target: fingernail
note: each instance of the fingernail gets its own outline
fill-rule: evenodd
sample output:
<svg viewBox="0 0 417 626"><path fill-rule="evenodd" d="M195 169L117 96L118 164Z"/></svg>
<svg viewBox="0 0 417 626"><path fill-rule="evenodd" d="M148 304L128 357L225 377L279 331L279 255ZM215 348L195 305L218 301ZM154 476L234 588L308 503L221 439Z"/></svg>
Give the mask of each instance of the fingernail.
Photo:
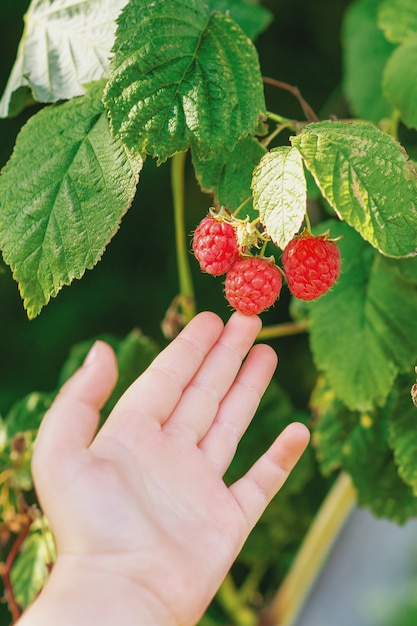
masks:
<svg viewBox="0 0 417 626"><path fill-rule="evenodd" d="M95 362L98 352L98 342L96 341L92 346L88 352L85 358L83 363L83 367L85 366L89 366Z"/></svg>

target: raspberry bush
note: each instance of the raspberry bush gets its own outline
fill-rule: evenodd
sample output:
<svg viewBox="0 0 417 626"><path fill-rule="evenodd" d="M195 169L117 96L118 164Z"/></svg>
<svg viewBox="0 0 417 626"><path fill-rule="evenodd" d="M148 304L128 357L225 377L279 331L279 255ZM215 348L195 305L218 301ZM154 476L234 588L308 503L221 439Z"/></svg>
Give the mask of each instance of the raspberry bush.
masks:
<svg viewBox="0 0 417 626"><path fill-rule="evenodd" d="M276 341L284 367L272 386L229 474L236 475L278 430L294 417L310 424L314 442L288 486L259 524L203 624L256 625L260 597L263 611L283 579L311 520L335 475L348 476L355 489L343 493L377 515L401 523L417 515L416 441L414 393L417 356L417 216L415 48L417 5L405 0L346 0L340 35L343 51L343 75L318 102L321 113L316 113L297 88L279 79L289 68L279 66L281 55L262 55L262 40L274 15L263 5L242 0L80 0L31 1L25 20L25 31L0 101L0 118L9 141L0 146L4 164L0 176L0 247L5 265L0 275L3 311L12 310L3 333L19 342L11 327L18 315L12 305L11 275L17 283L27 316L43 338L31 344L41 367L48 349L63 361L59 346L78 342L65 363L57 388L75 368L88 346L85 337L96 331L98 320L89 310L100 311L100 332L104 332L110 308L129 325L126 339L113 339L120 359L121 381L103 414L164 343L201 308L213 308L226 319L232 306L246 314L261 313L264 323L260 338ZM32 491L29 462L37 427L55 392L30 394L21 400L11 387L5 403L0 460L4 581L13 618L33 598L45 578L54 547ZM296 341L289 349L281 337L300 333L306 336L302 351ZM13 369L26 368L27 345L23 345ZM306 29L318 27L307 5ZM139 325L157 339L151 340L130 328ZM171 182L172 203L161 194ZM285 623L286 616L273 614L270 620ZM99 300L94 295L97 284L104 285ZM0 11L14 11L6 0ZM285 379L287 371L295 372L293 380ZM111 287L106 277L117 275Z"/></svg>

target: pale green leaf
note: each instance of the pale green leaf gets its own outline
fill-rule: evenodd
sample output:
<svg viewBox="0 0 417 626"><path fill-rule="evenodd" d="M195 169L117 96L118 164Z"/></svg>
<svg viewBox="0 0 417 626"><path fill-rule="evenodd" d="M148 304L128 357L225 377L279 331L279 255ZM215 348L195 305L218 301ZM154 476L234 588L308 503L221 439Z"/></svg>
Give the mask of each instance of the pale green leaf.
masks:
<svg viewBox="0 0 417 626"><path fill-rule="evenodd" d="M409 37L417 34L417 3L413 0L383 0L380 6L378 18L378 23L388 40L396 43L404 41Z"/></svg>
<svg viewBox="0 0 417 626"><path fill-rule="evenodd" d="M107 116L101 101L103 84L92 85L87 95L76 98L66 103L45 108L30 119L18 136L13 154L0 176L0 244L5 262L11 266L30 318L36 316L44 305L64 286L79 278L99 261L107 244L118 229L121 219L133 200L142 163L141 157L132 156L120 141L111 137Z"/></svg>
<svg viewBox="0 0 417 626"><path fill-rule="evenodd" d="M15 63L0 103L0 118L18 114L31 99L42 102L52 102L68 99L85 93L85 84L108 76L110 51L114 41L117 17L127 0L48 0L32 0L25 18L25 27ZM16 92L20 93L20 97L15 97Z"/></svg>
<svg viewBox="0 0 417 626"><path fill-rule="evenodd" d="M394 257L414 256L417 251L417 175L410 161L401 146L389 135L367 122L356 122L350 123L326 121L308 125L298 136L292 138L292 143L300 152L323 194L339 216L356 229L360 234L383 254Z"/></svg>
<svg viewBox="0 0 417 626"><path fill-rule="evenodd" d="M197 179L203 191L213 194L217 204L222 205L234 212L252 193L251 188L252 172L266 151L264 147L254 138L250 136L241 140L232 152L223 152L209 161L199 159L193 149L192 156ZM246 213L256 217L248 201L243 208L239 217L244 217Z"/></svg>
<svg viewBox="0 0 417 626"><path fill-rule="evenodd" d="M25 609L31 604L45 583L48 575L48 567L55 558L55 548L54 543L50 529L46 525L46 519L44 522L44 529L40 529L40 523L33 525L29 535L25 541L22 549L13 566L11 573L11 580L15 597L20 606Z"/></svg>
<svg viewBox="0 0 417 626"><path fill-rule="evenodd" d="M412 38L408 39L405 43L397 47L391 56L386 66L384 73L383 87L384 93L391 106L399 111L402 121L409 127L417 128L417 34Z"/></svg>
<svg viewBox="0 0 417 626"><path fill-rule="evenodd" d="M250 1L242 0L209 0L209 9L228 14L242 29L253 41L257 36L267 29L273 18L272 13L267 9L261 5Z"/></svg>
<svg viewBox="0 0 417 626"><path fill-rule="evenodd" d="M343 76L343 88L353 112L358 117L376 122L391 115L391 107L383 95L381 86L384 67L394 48L393 44L387 41L377 25L377 10L381 0L360 0L352 3L348 8L344 18L342 33L344 71Z"/></svg>
<svg viewBox="0 0 417 626"><path fill-rule="evenodd" d="M105 103L109 110L113 132L131 149L157 157L160 163L179 151L183 151L192 146L200 160L210 160L226 149L231 151L244 136L254 134L261 115L265 115L265 108L262 79L256 50L249 39L232 19L222 13L210 13L203 0L156 0L151 3L141 0L131 0L119 18L110 77L105 93Z"/></svg>
<svg viewBox="0 0 417 626"><path fill-rule="evenodd" d="M398 373L408 371L417 357L417 325L414 321L417 316L417 282L406 277L401 270L403 263L415 264L415 259L401 260L388 259L380 255L368 245L351 229L344 223L328 224L322 226L330 228L330 234L334 237L342 236L339 244L342 260L342 272L336 286L324 296L310 305L310 343L317 367L325 373L335 393L351 410L368 411L379 405L383 405Z"/></svg>
<svg viewBox="0 0 417 626"><path fill-rule="evenodd" d="M307 186L303 168L303 164L300 154L296 149L285 146L281 146L270 151L263 157L253 173L252 185L255 207L259 212L260 219L272 241L279 247L283 249L300 229L305 216L307 199Z"/></svg>

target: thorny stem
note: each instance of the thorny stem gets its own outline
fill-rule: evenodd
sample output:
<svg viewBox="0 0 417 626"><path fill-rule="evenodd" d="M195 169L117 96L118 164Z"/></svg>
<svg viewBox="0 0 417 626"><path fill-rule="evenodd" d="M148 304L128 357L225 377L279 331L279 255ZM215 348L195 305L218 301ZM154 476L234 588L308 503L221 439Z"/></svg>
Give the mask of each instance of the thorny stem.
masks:
<svg viewBox="0 0 417 626"><path fill-rule="evenodd" d="M267 77L263 77L263 82L274 86L289 92L295 96L299 102L306 118L310 122L318 122L319 119L310 105L306 101L302 96L298 88L298 87L290 85L284 82L271 78Z"/></svg>
<svg viewBox="0 0 417 626"><path fill-rule="evenodd" d="M29 515L27 521L18 535L7 557L6 562L2 564L1 570L1 574L10 612L12 616L13 624L17 622L21 615L21 610L16 600L10 576L12 567L15 561L21 547L29 531L32 521Z"/></svg>
<svg viewBox="0 0 417 626"><path fill-rule="evenodd" d="M171 184L173 200L175 229L175 236L178 274L180 295L179 302L184 318L184 323L187 323L196 315L194 291L189 263L189 258L184 215L185 213L185 200L184 196L185 180L184 182L186 152L179 152L172 157L171 164Z"/></svg>
<svg viewBox="0 0 417 626"><path fill-rule="evenodd" d="M301 334L307 331L310 323L306 320L301 320L297 322L291 322L268 326L262 328L257 337L257 340L264 340L299 334Z"/></svg>

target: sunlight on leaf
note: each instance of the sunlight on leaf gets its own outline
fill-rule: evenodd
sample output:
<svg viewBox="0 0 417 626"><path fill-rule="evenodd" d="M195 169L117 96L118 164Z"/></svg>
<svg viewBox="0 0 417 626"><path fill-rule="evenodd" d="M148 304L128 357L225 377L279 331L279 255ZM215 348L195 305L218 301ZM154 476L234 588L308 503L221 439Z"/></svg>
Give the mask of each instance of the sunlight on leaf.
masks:
<svg viewBox="0 0 417 626"><path fill-rule="evenodd" d="M0 242L5 262L11 266L30 318L36 316L44 305L65 285L70 284L74 278L79 278L101 258L107 244L118 229L121 219L133 200L143 159L131 155L121 143L111 137L108 121L101 99L103 84L92 85L88 94L63 104L47 107L32 117L19 134L13 154L0 175Z"/></svg>
<svg viewBox="0 0 417 626"><path fill-rule="evenodd" d="M252 183L254 198L254 206L258 210L261 221L265 227L268 234L276 245L283 250L300 229L306 212L307 194L307 188L301 156L296 149L285 146L281 146L270 151L263 157L254 172Z"/></svg>
<svg viewBox="0 0 417 626"><path fill-rule="evenodd" d="M417 175L407 154L393 138L368 122L333 122L328 121L309 125L297 136L291 138L293 145L300 151L307 167L313 175L323 195L341 218L356 229L360 234L383 254L394 257L405 257L417 254Z"/></svg>
<svg viewBox="0 0 417 626"><path fill-rule="evenodd" d="M240 139L255 132L259 119L265 112L262 80L257 53L251 41L231 18L219 12L209 13L203 0L157 0L151 3L140 0L132 0L119 17L110 78L105 91L105 104L109 110L113 132L131 149L157 157L159 162L163 162L177 152L193 147L199 159L210 160L225 150L232 151Z"/></svg>
<svg viewBox="0 0 417 626"><path fill-rule="evenodd" d="M0 118L18 114L30 101L51 102L68 99L85 93L85 84L108 76L110 50L113 44L116 27L115 20L128 0L38 0L33 0L25 16L25 29L18 51L17 57L4 93L0 102ZM16 99L15 94L21 88L26 88L25 92L20 91L20 97Z"/></svg>

